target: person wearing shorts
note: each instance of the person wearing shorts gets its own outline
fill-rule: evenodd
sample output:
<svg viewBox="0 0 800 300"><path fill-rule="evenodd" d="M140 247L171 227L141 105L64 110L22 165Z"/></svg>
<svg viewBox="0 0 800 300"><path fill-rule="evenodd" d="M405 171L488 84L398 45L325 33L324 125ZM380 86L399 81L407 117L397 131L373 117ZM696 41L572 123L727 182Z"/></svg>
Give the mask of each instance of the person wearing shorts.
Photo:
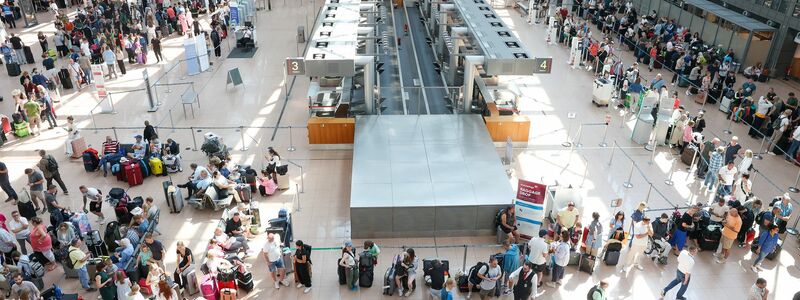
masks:
<svg viewBox="0 0 800 300"><path fill-rule="evenodd" d="M742 220L738 213L738 210L735 208L731 208L728 213L723 225L722 235L720 245L721 243L721 253L715 253L716 261L718 263L723 263L727 260L729 253L734 241L737 240L738 234L741 229L742 224Z"/></svg>
<svg viewBox="0 0 800 300"><path fill-rule="evenodd" d="M23 108L25 111L28 118L29 123L29 127L32 135L40 134L41 128L41 116L42 108L40 104L30 98L29 98L27 102L23 104ZM36 128L36 131L33 129Z"/></svg>
<svg viewBox="0 0 800 300"><path fill-rule="evenodd" d="M98 216L100 225L104 224L104 216L102 212L102 193L96 188L89 188L85 186L80 186L79 189L83 195L83 202L84 212L86 212L86 208L85 210L87 200L89 200L89 209L88 211Z"/></svg>
<svg viewBox="0 0 800 300"><path fill-rule="evenodd" d="M267 240L262 251L264 256L267 261L270 274L274 282L274 288L279 289L281 284L289 287L289 284L285 277L286 277L285 268L283 261L279 234L269 233L267 236Z"/></svg>

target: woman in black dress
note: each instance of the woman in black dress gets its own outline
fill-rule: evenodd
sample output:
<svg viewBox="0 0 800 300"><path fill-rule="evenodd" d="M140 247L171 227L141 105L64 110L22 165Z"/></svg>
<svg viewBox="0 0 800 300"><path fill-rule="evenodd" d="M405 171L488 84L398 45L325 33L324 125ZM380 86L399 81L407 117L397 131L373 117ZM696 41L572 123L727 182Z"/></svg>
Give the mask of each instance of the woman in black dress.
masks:
<svg viewBox="0 0 800 300"><path fill-rule="evenodd" d="M186 288L188 274L193 271L193 258L192 251L188 248L185 245L181 240L177 244L177 248L176 253L178 257L178 265L173 275L174 280L178 285L181 290Z"/></svg>

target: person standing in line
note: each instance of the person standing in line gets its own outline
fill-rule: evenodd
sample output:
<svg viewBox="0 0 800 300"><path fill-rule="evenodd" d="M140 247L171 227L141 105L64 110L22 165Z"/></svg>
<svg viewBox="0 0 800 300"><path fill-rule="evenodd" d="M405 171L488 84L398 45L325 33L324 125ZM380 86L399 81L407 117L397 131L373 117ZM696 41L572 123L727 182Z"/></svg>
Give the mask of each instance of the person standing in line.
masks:
<svg viewBox="0 0 800 300"><path fill-rule="evenodd" d="M441 300L453 300L454 298L454 292L453 292L456 286L455 281L453 278L449 278L444 285L443 289L441 291L439 298L441 298Z"/></svg>
<svg viewBox="0 0 800 300"><path fill-rule="evenodd" d="M12 218L8 222L7 226L10 232L14 234L17 241L20 246L21 253L25 255L29 254L27 253L26 243L30 244L30 233L29 224L28 220L20 215L18 211L12 211Z"/></svg>
<svg viewBox="0 0 800 300"><path fill-rule="evenodd" d="M636 223L633 227L632 237L634 237L626 255L625 263L621 267L619 271L623 273L628 271L627 268L633 266L640 270L644 270L639 261L640 257L643 253L649 243L649 239L653 234L653 230L650 221L650 217L644 214L642 221Z"/></svg>
<svg viewBox="0 0 800 300"><path fill-rule="evenodd" d="M570 201L567 206L567 207L558 212L556 220L557 224L556 228L556 232L561 232L561 230L567 230L570 235L574 232L575 225L579 221L580 217L579 211L575 207L575 202ZM570 246L574 249L574 245Z"/></svg>
<svg viewBox="0 0 800 300"><path fill-rule="evenodd" d="M786 161L792 162L795 160L797 153L800 148L800 126L796 126L789 138L791 142L790 146L787 152L784 156Z"/></svg>
<svg viewBox="0 0 800 300"><path fill-rule="evenodd" d="M44 190L45 178L41 172L28 168L24 170L28 178L28 184L30 191L31 201L33 202L35 210L39 210L41 206L43 213L46 212L46 207L44 194Z"/></svg>
<svg viewBox="0 0 800 300"><path fill-rule="evenodd" d="M496 257L492 256L489 261L489 264L484 266L478 271L477 276L481 279L479 295L481 300L485 300L490 298L494 293L494 291L497 287L498 280L501 280L502 271L499 265Z"/></svg>
<svg viewBox="0 0 800 300"><path fill-rule="evenodd" d="M38 153L41 158L37 165L42 172L46 180L47 186L50 186L54 179L59 186L62 190L65 196L70 194L60 175L59 166L55 158L51 155L47 154L45 150L39 150Z"/></svg>
<svg viewBox="0 0 800 300"><path fill-rule="evenodd" d="M547 259L549 252L549 248L547 243L544 239L548 232L548 231L544 229L540 229L537 237L535 237L528 242L528 248L530 252L528 256L528 261L532 263L533 266L532 269L536 274L536 278L539 280L536 286L541 286L543 283L543 279L542 274L545 268ZM602 243L602 238L600 238L600 243ZM598 216L599 219L599 213Z"/></svg>
<svg viewBox="0 0 800 300"><path fill-rule="evenodd" d="M21 273L18 272L13 274L13 285L10 292L10 299L31 300L37 300L41 298L39 289L30 281L24 281ZM23 294L27 294L28 298L21 297Z"/></svg>
<svg viewBox="0 0 800 300"><path fill-rule="evenodd" d="M436 299L442 298L442 290L446 289L445 275L445 271L443 263L437 259L433 261L430 267L423 271L430 276L430 294L431 298Z"/></svg>
<svg viewBox="0 0 800 300"><path fill-rule="evenodd" d="M759 277L753 285L749 291L747 300L767 300L769 295L769 291L767 288L767 283L766 279Z"/></svg>
<svg viewBox="0 0 800 300"><path fill-rule="evenodd" d="M153 36L150 43L153 51L157 60L157 63L160 63L163 59L162 53L161 42L156 36Z"/></svg>
<svg viewBox="0 0 800 300"><path fill-rule="evenodd" d="M593 212L592 217L593 219L591 223L589 224L587 237L585 243L587 247L587 251L589 256L594 257L599 253L599 249L602 248L602 241L603 227L599 220L600 214L597 212Z"/></svg>
<svg viewBox="0 0 800 300"><path fill-rule="evenodd" d="M310 292L312 287L311 277L312 273L312 263L310 259L310 247L304 244L303 240L298 240L295 242L296 250L293 259L295 274L295 281L297 284L297 288L305 287L303 293L306 294Z"/></svg>
<svg viewBox="0 0 800 300"><path fill-rule="evenodd" d="M705 188L707 191L711 191L715 189L719 176L718 174L723 165L723 156L724 148L720 146L716 148L716 150L711 153L708 165L708 171L704 181L701 186L701 189Z"/></svg>
<svg viewBox="0 0 800 300"><path fill-rule="evenodd" d="M721 244L721 252L714 254L717 259L716 262L719 263L723 263L727 260L729 253L735 239L737 239L739 231L741 230L742 223L742 219L739 215L737 208L731 208L728 213L723 224Z"/></svg>
<svg viewBox="0 0 800 300"><path fill-rule="evenodd" d="M731 194L736 176L738 174L738 170L734 165L734 161L731 160L726 163L726 166L720 168L718 172L720 184L717 193L719 197L723 197Z"/></svg>
<svg viewBox="0 0 800 300"><path fill-rule="evenodd" d="M767 148L768 150L768 154L772 155L776 155L774 149L781 138L784 132L789 129L790 122L789 118L792 114L792 109L787 109L771 124L773 131L773 133L769 140Z"/></svg>
<svg viewBox="0 0 800 300"><path fill-rule="evenodd" d="M114 52L117 65L119 67L120 71L123 76L126 74L126 70L124 60L125 54L123 51L121 46L117 45L115 48Z"/></svg>
<svg viewBox="0 0 800 300"><path fill-rule="evenodd" d="M777 247L779 241L778 226L774 224L768 225L768 232L763 233L759 236L758 240L755 244L755 253L757 257L751 267L752 271L756 273L763 270L760 265L764 258L768 255L772 253Z"/></svg>
<svg viewBox="0 0 800 300"><path fill-rule="evenodd" d="M18 196L16 192L10 182L7 165L0 160L0 188L7 194L8 198L3 202L18 201Z"/></svg>
<svg viewBox="0 0 800 300"><path fill-rule="evenodd" d="M110 80L113 73L114 79L118 78L118 76L115 68L115 64L117 60L116 56L114 52L108 45L104 45L103 48L104 49L102 53L103 59L108 70L107 76Z"/></svg>
<svg viewBox="0 0 800 300"><path fill-rule="evenodd" d="M280 236L278 234L268 233L266 242L262 251L267 262L271 278L274 282L274 288L279 289L281 284L289 287L289 282L285 280L286 274L283 262L281 247L279 240L280 240Z"/></svg>
<svg viewBox="0 0 800 300"><path fill-rule="evenodd" d="M358 272L358 267L356 264L354 249L353 250L352 242L346 241L342 250L342 255L339 260L339 266L344 267L345 269L346 279L348 288L352 291L354 291L358 289L357 281L359 277ZM399 292L402 297L403 293L399 288ZM400 278L396 278L396 281L399 282Z"/></svg>
<svg viewBox="0 0 800 300"><path fill-rule="evenodd" d="M36 135L41 134L41 118L42 108L40 104L36 101L30 98L22 106L28 118L29 122L29 127L32 135ZM36 130L33 129L36 128Z"/></svg>
<svg viewBox="0 0 800 300"><path fill-rule="evenodd" d="M214 50L215 57L220 57L221 55L221 49L220 45L221 43L221 39L218 26L216 27L211 30L210 37Z"/></svg>
<svg viewBox="0 0 800 300"><path fill-rule="evenodd" d="M91 257L81 250L81 246L82 242L80 239L74 239L71 243L67 251L68 259L70 259L73 265L73 269L77 271L79 276L79 280L82 288L88 292L92 292L97 290L91 287L91 286L87 268L87 261Z"/></svg>
<svg viewBox="0 0 800 300"><path fill-rule="evenodd" d="M552 273L552 281L547 283L547 285L553 288L556 288L562 284L561 281L564 276L565 268L569 262L570 252L569 239L569 235L566 231L562 231L560 235L560 241L556 241L554 253L554 262L552 265L553 268Z"/></svg>
<svg viewBox="0 0 800 300"><path fill-rule="evenodd" d="M536 298L538 291L536 282L538 281L537 277L533 269L533 263L527 261L521 267L510 273L508 281L508 286L512 287L514 298L514 300L527 300L531 298ZM446 300L443 296L441 300ZM513 283L515 279L517 283ZM451 278L448 283L452 280Z"/></svg>
<svg viewBox="0 0 800 300"><path fill-rule="evenodd" d="M660 299L663 300L667 292L676 286L680 284L681 286L678 291L676 299L685 299L683 296L688 287L692 270L695 263L694 257L697 253L697 248L694 246L688 246L687 249L682 251L678 257L678 267L676 273L676 278L663 289L660 294Z"/></svg>

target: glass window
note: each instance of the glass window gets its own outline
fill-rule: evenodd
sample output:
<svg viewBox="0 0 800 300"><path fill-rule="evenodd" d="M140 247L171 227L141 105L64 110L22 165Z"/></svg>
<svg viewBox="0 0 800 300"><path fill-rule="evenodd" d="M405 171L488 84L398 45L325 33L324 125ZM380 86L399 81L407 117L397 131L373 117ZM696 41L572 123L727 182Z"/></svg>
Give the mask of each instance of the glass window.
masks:
<svg viewBox="0 0 800 300"><path fill-rule="evenodd" d="M716 41L716 45L722 45L722 49L727 49L730 47L731 39L734 31L736 31L736 25L726 20L721 20L719 23L719 28L717 34ZM738 56L734 58L739 59Z"/></svg>
<svg viewBox="0 0 800 300"><path fill-rule="evenodd" d="M663 17L668 17L669 15L669 11L672 6L665 0L659 0L660 4L659 2L658 15L659 19Z"/></svg>
<svg viewBox="0 0 800 300"><path fill-rule="evenodd" d="M800 17L800 2L794 5L794 11L792 15L795 17Z"/></svg>
<svg viewBox="0 0 800 300"><path fill-rule="evenodd" d="M753 65L757 63L765 63L771 44L774 32L754 32L753 37L750 44L746 58L746 65Z"/></svg>
<svg viewBox="0 0 800 300"><path fill-rule="evenodd" d="M698 33L702 33L704 24L705 23L705 19L703 16L703 12L701 9L691 6L690 7L690 12L692 12L692 19L690 28L690 32L691 34Z"/></svg>
<svg viewBox="0 0 800 300"><path fill-rule="evenodd" d="M745 56L744 50L748 40L750 32L746 29L737 26L735 30L733 31L733 35L731 41L730 49L734 51L734 56L743 64L742 69L750 65L744 63L741 58Z"/></svg>
<svg viewBox="0 0 800 300"><path fill-rule="evenodd" d="M691 7L687 4L684 4L681 11L680 17L679 24L685 27L689 27L692 20L693 13L689 12L689 7Z"/></svg>
<svg viewBox="0 0 800 300"><path fill-rule="evenodd" d="M715 41L716 35L718 28L718 23L720 19L717 15L711 12L707 12L705 25L702 34L701 32L701 37L707 44L712 45L718 45Z"/></svg>
<svg viewBox="0 0 800 300"><path fill-rule="evenodd" d="M676 2L678 3L674 2L670 5L669 19L675 20L677 21L682 11L683 10L679 7L680 1Z"/></svg>

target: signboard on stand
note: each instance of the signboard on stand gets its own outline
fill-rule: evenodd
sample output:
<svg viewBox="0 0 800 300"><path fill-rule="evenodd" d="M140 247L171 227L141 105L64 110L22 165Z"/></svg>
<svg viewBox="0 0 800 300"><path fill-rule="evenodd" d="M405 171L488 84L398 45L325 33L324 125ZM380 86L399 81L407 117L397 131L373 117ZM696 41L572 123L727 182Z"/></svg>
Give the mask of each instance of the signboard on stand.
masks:
<svg viewBox="0 0 800 300"><path fill-rule="evenodd" d="M521 237L528 239L538 235L544 216L544 205L547 192L547 186L542 184L519 179L518 183L517 194L515 201L516 219L518 231Z"/></svg>
<svg viewBox="0 0 800 300"><path fill-rule="evenodd" d="M230 20L231 25L239 25L241 24L240 19L240 17L238 5L236 2L231 2L227 5L229 6Z"/></svg>

